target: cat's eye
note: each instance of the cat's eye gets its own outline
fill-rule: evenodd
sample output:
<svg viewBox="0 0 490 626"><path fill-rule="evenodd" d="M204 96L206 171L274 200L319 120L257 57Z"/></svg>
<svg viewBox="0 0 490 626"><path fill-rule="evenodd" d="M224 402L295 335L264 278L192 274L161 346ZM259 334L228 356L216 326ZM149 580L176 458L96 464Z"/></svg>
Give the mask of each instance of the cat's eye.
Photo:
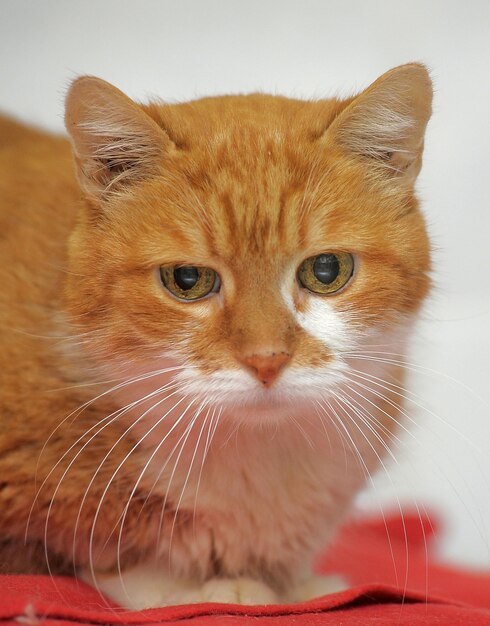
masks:
<svg viewBox="0 0 490 626"><path fill-rule="evenodd" d="M319 294L333 294L337 292L348 283L353 274L354 268L354 260L351 254L343 252L330 252L307 258L299 267L297 276L300 284L310 291Z"/></svg>
<svg viewBox="0 0 490 626"><path fill-rule="evenodd" d="M218 292L220 285L220 279L218 274L211 268L196 266L160 266L160 275L163 285L175 296L180 299L188 301L193 301L203 298L213 292Z"/></svg>

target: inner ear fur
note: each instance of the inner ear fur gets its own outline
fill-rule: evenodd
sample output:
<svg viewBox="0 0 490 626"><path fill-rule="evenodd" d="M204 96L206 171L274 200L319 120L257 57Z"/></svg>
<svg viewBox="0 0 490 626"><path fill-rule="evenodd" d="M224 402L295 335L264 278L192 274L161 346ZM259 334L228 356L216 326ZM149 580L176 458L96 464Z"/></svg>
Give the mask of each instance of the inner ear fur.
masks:
<svg viewBox="0 0 490 626"><path fill-rule="evenodd" d="M413 182L417 176L421 166L425 129L431 114L432 96L432 85L427 69L422 64L412 63L395 68L384 74L353 100L332 123L327 130L324 138L326 142L335 144L353 154L373 160L390 174L404 177Z"/></svg>
<svg viewBox="0 0 490 626"><path fill-rule="evenodd" d="M101 199L112 191L117 191L133 182L143 179L151 174L167 152L173 148L173 144L163 129L134 102L122 92L103 80L90 76L83 76L73 82L67 94L65 112L65 124L72 142L80 185L86 194L96 199Z"/></svg>

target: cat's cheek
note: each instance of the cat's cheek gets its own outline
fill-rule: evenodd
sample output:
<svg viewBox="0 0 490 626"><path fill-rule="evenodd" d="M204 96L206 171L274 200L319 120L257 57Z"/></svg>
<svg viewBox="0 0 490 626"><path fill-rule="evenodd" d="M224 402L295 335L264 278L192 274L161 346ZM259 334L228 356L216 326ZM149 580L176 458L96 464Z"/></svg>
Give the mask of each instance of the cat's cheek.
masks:
<svg viewBox="0 0 490 626"><path fill-rule="evenodd" d="M171 356L167 354L153 360L138 364L130 361L123 363L117 362L114 367L123 374L123 382L118 384L111 390L110 397L115 400L120 407L125 407L127 420L132 420L135 416L139 419L150 407L154 406L155 411L149 410L143 423L148 424L153 413L160 415L168 402L175 403L177 400L177 390L174 383L176 378L183 368L183 360L174 355ZM167 403L164 398L168 399Z"/></svg>

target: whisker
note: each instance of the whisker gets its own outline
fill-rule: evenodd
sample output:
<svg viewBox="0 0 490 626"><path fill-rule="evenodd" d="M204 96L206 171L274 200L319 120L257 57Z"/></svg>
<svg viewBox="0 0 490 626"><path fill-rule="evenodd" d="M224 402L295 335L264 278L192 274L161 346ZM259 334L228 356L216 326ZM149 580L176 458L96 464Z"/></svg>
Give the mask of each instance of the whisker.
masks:
<svg viewBox="0 0 490 626"><path fill-rule="evenodd" d="M326 402L338 423L342 428L346 434L352 446L352 450L356 452L356 456L359 462L365 478L369 481L374 491L378 497L378 502L380 502L377 488L373 478L356 444L341 418L327 398ZM386 519L384 512L380 505L380 511L386 531L388 540L391 557L395 574L396 586L399 586L398 575L392 542L390 536ZM379 457L363 431L344 409L346 415L365 439L378 457ZM408 543L401 504L398 499L398 504L402 517L402 522L405 532L405 538L408 552ZM381 464L389 480L391 480L390 475L381 460ZM340 399L335 395L335 400L341 409Z"/></svg>
<svg viewBox="0 0 490 626"><path fill-rule="evenodd" d="M345 387L365 401L375 409L378 410L407 434L416 440L415 435L408 429L404 426L402 422L393 415L371 400L365 395L345 382ZM389 401L389 398L381 394L378 394L370 388L355 380L349 379L351 383L367 391L371 392L378 397L392 406L395 410L403 415L413 423L415 424L415 422L404 410L401 406ZM400 439L377 419L373 417L376 423L381 429L398 443L402 443ZM360 403L350 395L346 394L350 399L353 402L363 410L367 410Z"/></svg>
<svg viewBox="0 0 490 626"><path fill-rule="evenodd" d="M103 423L107 422L104 427L95 433L98 434L119 417L148 398L164 390L167 386L163 386L150 394L121 408L120 408L98 421L90 428L83 433L65 452L52 468L44 479L41 485L37 490L27 518L25 537L26 542L28 538L28 531L33 511L42 490L53 473L60 464L66 457L91 431L95 429ZM39 455L36 467L35 476L35 485L36 483L40 460L43 453L50 439L54 436L55 432L59 429L74 412L72 412L54 429L44 444ZM81 452L87 445L83 445ZM96 399L100 397L105 394L101 394ZM91 437L88 444L94 437ZM114 419L110 419L114 416Z"/></svg>
<svg viewBox="0 0 490 626"><path fill-rule="evenodd" d="M202 436L209 414L209 409L203 421L189 466L187 474L185 478L179 499L176 506L170 533L169 546L169 559L171 553L172 541L176 522L180 506L184 497L184 493L188 483L194 463ZM200 408L189 429L189 435L199 415L202 408ZM182 445L182 451L186 443L187 438ZM175 469L177 465L179 459L177 459Z"/></svg>
<svg viewBox="0 0 490 626"><path fill-rule="evenodd" d="M125 585L122 572L120 554L121 554L122 536L126 518L132 499L147 469L160 448L182 420L187 412L195 400L191 400L179 417L174 423L148 459L140 473L138 479L133 487L123 511L116 522L110 534L114 532L118 525L120 527L118 536L116 556L117 554L117 567L120 581L125 595L129 598ZM152 430L162 422L169 412L166 412L151 429L150 428L123 460L111 478L106 488L107 490L115 475L119 470L142 440L148 436ZM184 435L182 435L172 449L164 465L165 468ZM154 489L157 481L155 481L143 505L145 505ZM93 532L95 529L95 525L96 519L91 527ZM185 400L189 397L187 395L181 400ZM100 501L98 506L102 506L102 501ZM174 410L175 406L170 410ZM108 538L104 547L109 539Z"/></svg>
<svg viewBox="0 0 490 626"><path fill-rule="evenodd" d="M132 499L146 471L166 440L177 427L193 404L195 400L191 400L182 413L155 448L142 469L136 482L132 489L127 502L123 511L112 530L114 531L118 524L120 528L118 539L118 555L122 541L122 534L128 510ZM187 431L187 428L180 437L168 455L165 462L153 484L149 490L141 509L145 506L157 485L162 474L172 456L177 449L180 442ZM166 413L157 423L157 426L167 415ZM148 435L150 431L148 431L144 437ZM185 396L185 400L189 396Z"/></svg>
<svg viewBox="0 0 490 626"><path fill-rule="evenodd" d="M404 515L400 500L396 492L392 478L390 473L384 462L374 447L369 439L349 413L346 411L345 413L363 436L370 447L373 451L379 463L393 488L394 493L401 519L403 529L405 546L406 558L405 576L404 585L404 592L402 598L402 604L404 603L406 591L408 586L409 562L409 555L408 538ZM337 402L343 403L344 398L337 396ZM370 476L371 485L374 487L374 482ZM385 443L383 448L388 449L387 445ZM393 460L397 463L396 459ZM377 492L376 487L375 490Z"/></svg>
<svg viewBox="0 0 490 626"><path fill-rule="evenodd" d="M352 352L342 352L342 356L345 356L356 359L360 359L393 365L415 372L420 373L432 374L456 384L470 393L484 405L490 411L490 407L485 399L474 390L463 382L443 372L418 364L403 360L403 354L376 352L366 352L360 354ZM389 358L391 354L402 358L400 359ZM388 357L377 357L376 354L386 354Z"/></svg>
<svg viewBox="0 0 490 626"><path fill-rule="evenodd" d="M304 429L296 419L296 418L289 414L288 415L288 419L294 423L298 430L302 435L305 440L311 448L314 448L314 445L311 439L308 435Z"/></svg>
<svg viewBox="0 0 490 626"><path fill-rule="evenodd" d="M415 406L423 410L432 416L459 436L478 453L482 451L458 429L442 417L427 407L407 395L373 380L372 378L382 379L368 375L363 372L361 373L357 370L352 370L350 373L355 376L383 388L388 391L411 403ZM369 387L363 385L357 381L351 379L351 382L371 391L373 394L382 399L392 406L395 406L391 400L385 395ZM400 406L400 411L415 427L418 423ZM404 428L408 434L412 435L409 430Z"/></svg>
<svg viewBox="0 0 490 626"><path fill-rule="evenodd" d="M160 545L161 539L161 534L164 524L164 517L171 485L184 448L194 424L202 408L207 402L207 400L203 400L196 411L191 422L184 433L185 437L178 454L166 488L166 494L161 508L160 519L158 527L157 542L156 541L157 549ZM172 536L170 537L170 541L168 557L170 567L171 543ZM158 558L158 553L156 553L156 558Z"/></svg>
<svg viewBox="0 0 490 626"><path fill-rule="evenodd" d="M40 452L36 466L35 475L35 480L36 482L39 466L39 464L45 449L51 439L58 430L71 417L75 415L75 419L79 416L81 412L97 401L107 395L136 382L139 382L164 373L173 372L184 369L186 366L175 366L153 371L140 376L134 377L99 394L89 401L87 401L69 413L55 428L50 434L46 440Z"/></svg>
<svg viewBox="0 0 490 626"><path fill-rule="evenodd" d="M197 505L198 495L205 461L207 457L208 452L211 446L212 441L217 428L222 411L223 407L220 407L214 424L213 421L215 419L216 407L214 407L208 430L200 471L198 477L194 502L193 513L193 533L195 536L195 521Z"/></svg>
<svg viewBox="0 0 490 626"><path fill-rule="evenodd" d="M187 396L184 396L177 401L138 441L125 456L114 471L102 493L95 513L91 528L89 539L89 561L91 574L95 581L95 573L93 557L93 547L96 525L105 497L116 475L134 451L146 438L163 420L169 414L181 403L186 400ZM117 445L147 414L169 398L180 392L180 385L175 385L177 389L145 411L137 420L130 425L118 439L101 461L85 492L79 511L79 517L85 500L89 490L94 481L96 476Z"/></svg>
<svg viewBox="0 0 490 626"><path fill-rule="evenodd" d="M445 480L455 496L461 503L471 519L473 524L484 543L488 546L488 540L482 532L480 523L478 524L465 502L450 480L441 472L441 477ZM357 381L352 381L353 383L365 388L393 406L398 408L401 414L416 425L416 423L406 412L403 407L389 401L389 398L382 393L378 393L370 387L361 384ZM419 403L414 404L432 414L446 425L451 427L443 419ZM417 443L419 446L423 447L422 442L409 430L403 428ZM453 430L462 437L462 439L470 444L473 444L468 439L455 428ZM471 494L471 488L466 483L465 492ZM395 420L400 427L404 427L401 421ZM351 388L352 391L364 398L363 395ZM396 394L406 399L411 400L411 398L406 398L401 394ZM476 446L472 445L472 448L480 452ZM368 379L368 382L375 382ZM441 469L438 463L437 468ZM485 478L485 482L488 486L488 483ZM391 388L389 392L394 392ZM412 472L416 469L412 467ZM389 418L389 413L386 414ZM485 475L482 471L484 477Z"/></svg>
<svg viewBox="0 0 490 626"><path fill-rule="evenodd" d="M51 513L56 497L61 485L69 471L76 461L79 456L95 437L107 427L129 410L136 404L148 399L146 397L135 402L121 410L120 409L111 415L115 415L111 420L107 422L93 435L89 439L80 449L65 469L51 497L46 516L45 528L44 535L45 553L47 560L48 571L50 571L48 554L47 550L48 540L48 526ZM76 541L76 537L81 510L80 508L76 520L74 534L74 542ZM163 388L155 391L147 395L149 396L161 393L167 389ZM88 493L88 489L83 496L81 507L82 508ZM78 443L87 434L87 430L77 441ZM118 440L111 450L120 442L125 433ZM178 386L168 383L167 387L173 388ZM130 430L138 420L128 428L126 432ZM89 489L95 477L95 475L90 484ZM74 555L74 568L75 566L75 553ZM67 453L65 453L62 458L65 458ZM55 467L61 462L59 460ZM53 468L49 475L55 470ZM100 471L100 465L97 471ZM46 483L47 477L43 485ZM70 449L74 448L71 445ZM160 403L166 399L164 398Z"/></svg>
<svg viewBox="0 0 490 626"><path fill-rule="evenodd" d="M392 451L386 442L376 430L373 424L382 430L386 431L387 436L395 443L401 443L399 438L398 438L391 433L387 429L382 427L373 415L368 412L361 404L357 402L343 390L342 399L343 402L361 421L365 425L375 438L382 446L395 463L398 463ZM355 401L358 406L358 409L354 404Z"/></svg>

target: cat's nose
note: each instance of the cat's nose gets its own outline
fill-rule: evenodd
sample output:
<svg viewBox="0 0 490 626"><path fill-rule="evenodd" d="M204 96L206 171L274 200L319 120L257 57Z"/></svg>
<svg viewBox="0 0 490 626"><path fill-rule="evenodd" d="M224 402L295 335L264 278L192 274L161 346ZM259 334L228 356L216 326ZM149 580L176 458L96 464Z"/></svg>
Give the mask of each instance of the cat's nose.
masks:
<svg viewBox="0 0 490 626"><path fill-rule="evenodd" d="M280 352L274 352L258 353L243 357L240 359L266 387L270 387L277 378L280 372L292 357L289 353L282 351Z"/></svg>

